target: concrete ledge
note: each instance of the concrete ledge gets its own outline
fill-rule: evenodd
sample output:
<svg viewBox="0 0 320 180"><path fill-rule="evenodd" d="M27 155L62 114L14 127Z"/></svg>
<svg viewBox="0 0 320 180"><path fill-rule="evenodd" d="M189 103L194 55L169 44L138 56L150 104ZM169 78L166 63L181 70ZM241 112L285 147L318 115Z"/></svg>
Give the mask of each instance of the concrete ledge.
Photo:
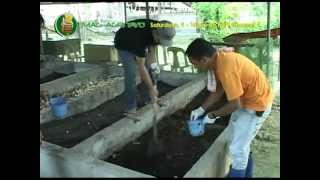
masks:
<svg viewBox="0 0 320 180"><path fill-rule="evenodd" d="M229 136L229 132L226 128L218 137L215 141L210 147L201 157L194 165L186 174L184 177L188 178L191 177L226 177L226 176L229 171L230 159L229 155L229 151L227 137Z"/></svg>
<svg viewBox="0 0 320 180"><path fill-rule="evenodd" d="M65 149L59 146L44 142L40 149L40 177L134 177L149 178L154 176L148 175L131 170L90 157L84 155L70 150Z"/></svg>
<svg viewBox="0 0 320 180"><path fill-rule="evenodd" d="M135 117L141 120L136 122L130 118L126 117L116 122L110 126L105 128L89 138L75 146L72 149L78 152L80 152L93 157L102 159L106 158L110 155L115 151L121 148L128 143L133 140L140 136L147 131L152 127L152 119L153 111L151 105L146 105L138 111ZM170 92L161 98L161 102L167 105L167 106L161 108L158 114L157 120L159 121L165 116L171 115L178 110L184 107L198 94L206 87L206 76L201 76L182 86Z"/></svg>

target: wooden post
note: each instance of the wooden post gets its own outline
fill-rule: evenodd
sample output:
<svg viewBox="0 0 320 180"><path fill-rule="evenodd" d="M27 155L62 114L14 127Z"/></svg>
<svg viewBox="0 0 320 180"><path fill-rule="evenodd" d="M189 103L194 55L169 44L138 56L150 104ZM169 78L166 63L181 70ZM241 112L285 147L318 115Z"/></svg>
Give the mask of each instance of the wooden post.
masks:
<svg viewBox="0 0 320 180"><path fill-rule="evenodd" d="M42 37L42 31L40 27L40 54L43 55L44 55L44 51Z"/></svg>
<svg viewBox="0 0 320 180"><path fill-rule="evenodd" d="M75 59L78 60L80 61L78 62L82 62L82 56L81 58L82 54L82 49L81 40L85 39L84 38L84 33L83 29L81 29L82 27L80 13L81 15L79 8L79 7L75 9L77 9L78 17L78 30L80 42L80 47L79 58L76 51L75 53L74 51L75 55Z"/></svg>
<svg viewBox="0 0 320 180"><path fill-rule="evenodd" d="M163 51L164 61L165 65L169 64L167 62L167 58L166 47L164 46L162 46Z"/></svg>
<svg viewBox="0 0 320 180"><path fill-rule="evenodd" d="M149 8L149 4L150 3L146 2L146 19L150 19Z"/></svg>
<svg viewBox="0 0 320 180"><path fill-rule="evenodd" d="M271 6L270 2L267 2L267 27L268 31L267 36L267 68L266 66L267 75L268 79L270 77L269 66L271 60L270 55L270 31L271 33L270 28L270 4Z"/></svg>
<svg viewBox="0 0 320 180"><path fill-rule="evenodd" d="M156 55L155 56L157 64L160 65L158 51L158 46L156 46L155 49L155 53Z"/></svg>
<svg viewBox="0 0 320 180"><path fill-rule="evenodd" d="M158 15L160 15L161 14L162 6L161 2L158 2Z"/></svg>
<svg viewBox="0 0 320 180"><path fill-rule="evenodd" d="M127 15L126 6L126 2L124 2L124 11L125 23L127 23Z"/></svg>

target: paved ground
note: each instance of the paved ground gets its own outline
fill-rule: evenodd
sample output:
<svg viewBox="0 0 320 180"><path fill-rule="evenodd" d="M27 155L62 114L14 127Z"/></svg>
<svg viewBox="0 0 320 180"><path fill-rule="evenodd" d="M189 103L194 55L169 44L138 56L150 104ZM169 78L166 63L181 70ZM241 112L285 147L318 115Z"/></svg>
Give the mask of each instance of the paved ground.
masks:
<svg viewBox="0 0 320 180"><path fill-rule="evenodd" d="M255 166L254 175L256 177L280 177L280 95L275 100L272 112L261 129L254 141L253 140L252 148L256 162Z"/></svg>

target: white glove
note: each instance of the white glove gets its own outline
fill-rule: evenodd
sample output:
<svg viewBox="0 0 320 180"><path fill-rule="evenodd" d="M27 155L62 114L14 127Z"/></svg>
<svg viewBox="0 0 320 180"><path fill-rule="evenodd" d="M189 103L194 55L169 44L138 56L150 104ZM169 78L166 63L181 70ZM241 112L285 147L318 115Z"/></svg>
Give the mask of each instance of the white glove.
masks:
<svg viewBox="0 0 320 180"><path fill-rule="evenodd" d="M159 65L158 67L157 63L154 63L150 64L150 67L153 73L154 72L156 74L160 74L160 70L161 72Z"/></svg>
<svg viewBox="0 0 320 180"><path fill-rule="evenodd" d="M205 111L200 105L200 107L192 111L191 114L190 118L191 120L195 120L200 116L202 116L205 112Z"/></svg>
<svg viewBox="0 0 320 180"><path fill-rule="evenodd" d="M208 115L208 113L204 118L203 122L206 124L214 124L216 120L217 119L221 117L210 118Z"/></svg>

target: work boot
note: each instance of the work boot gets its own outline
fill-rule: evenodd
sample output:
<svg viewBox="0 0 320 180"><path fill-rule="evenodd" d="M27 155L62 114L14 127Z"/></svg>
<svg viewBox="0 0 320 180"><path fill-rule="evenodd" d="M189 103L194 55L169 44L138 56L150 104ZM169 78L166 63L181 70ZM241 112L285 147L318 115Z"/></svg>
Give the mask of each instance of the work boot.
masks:
<svg viewBox="0 0 320 180"><path fill-rule="evenodd" d="M245 177L252 178L253 176L253 171L254 161L252 156L252 152L250 152L248 160L247 168L246 169L246 173Z"/></svg>
<svg viewBox="0 0 320 180"><path fill-rule="evenodd" d="M228 176L230 178L244 178L246 174L246 170L238 170L231 168Z"/></svg>

